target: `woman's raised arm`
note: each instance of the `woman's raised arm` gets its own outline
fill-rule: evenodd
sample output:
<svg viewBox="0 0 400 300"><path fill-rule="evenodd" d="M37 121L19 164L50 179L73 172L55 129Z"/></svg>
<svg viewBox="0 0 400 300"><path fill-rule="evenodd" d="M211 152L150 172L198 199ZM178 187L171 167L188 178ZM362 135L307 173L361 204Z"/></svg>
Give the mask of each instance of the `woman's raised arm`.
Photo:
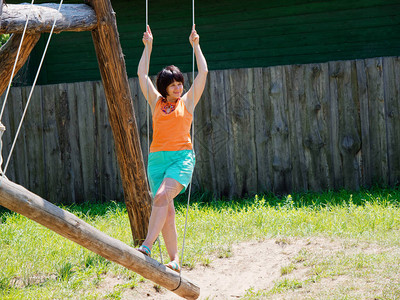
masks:
<svg viewBox="0 0 400 300"><path fill-rule="evenodd" d="M160 95L158 91L157 91L148 75L151 54L153 41L153 36L149 26L147 26L147 31L143 34L143 38L142 40L145 46L138 67L138 76L141 89L153 112L157 100Z"/></svg>
<svg viewBox="0 0 400 300"><path fill-rule="evenodd" d="M195 29L195 25L193 25L192 31L190 35L189 40L194 50L196 58L197 63L198 73L192 85L186 95L184 95L185 104L189 111L189 112L193 113L195 107L200 99L205 87L208 71L207 63L205 58L201 50L199 43L199 36Z"/></svg>

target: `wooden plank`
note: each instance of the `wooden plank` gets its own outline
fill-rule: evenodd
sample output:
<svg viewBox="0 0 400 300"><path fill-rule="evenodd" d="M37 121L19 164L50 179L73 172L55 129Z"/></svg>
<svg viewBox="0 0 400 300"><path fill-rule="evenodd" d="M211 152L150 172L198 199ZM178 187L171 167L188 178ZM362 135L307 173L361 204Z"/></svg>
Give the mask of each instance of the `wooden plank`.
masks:
<svg viewBox="0 0 400 300"><path fill-rule="evenodd" d="M133 102L137 125L138 126L140 143L142 151L144 163L147 171L147 166L149 149L152 139L153 130L152 127L152 116L151 109L146 100L140 88L139 79L136 77L129 80L129 84L132 95ZM155 85L156 76L150 77ZM149 136L147 132L149 125Z"/></svg>
<svg viewBox="0 0 400 300"><path fill-rule="evenodd" d="M337 79L340 75L340 65L338 65L338 62L329 62L329 77L330 75L329 83L330 103L329 118L328 116L330 122L329 126L330 146L330 162L331 166L333 166L332 170L333 174L332 175L333 179L334 189L337 189L344 186L343 174L342 169L343 168L341 159L340 154L339 146L340 140L340 129L339 122L340 116L338 100L338 94Z"/></svg>
<svg viewBox="0 0 400 300"><path fill-rule="evenodd" d="M309 186L308 182L309 180L308 171L310 160L311 158L306 154L306 150L304 146L304 137L303 137L306 124L304 119L307 119L308 113L304 106L305 106L304 76L304 66L298 65L294 65L290 66L285 66L284 69L286 92L288 104L288 124L291 162L293 189L303 191L308 190Z"/></svg>
<svg viewBox="0 0 400 300"><path fill-rule="evenodd" d="M208 179L202 184L217 197L224 195L231 197L236 193L236 183L233 153L234 153L233 145L235 137L231 121L232 115L230 114L232 102L229 99L229 95L226 91L232 89L228 82L228 76L231 76L230 71L217 71L209 75L207 82L207 88L202 97L201 110L204 112L201 121L195 123L195 128L196 132L201 131L202 135L194 142L203 146L200 150L201 157L206 157L207 165L207 169L204 170L203 175ZM225 176L220 176L220 174L225 174ZM198 113L199 109L195 111Z"/></svg>
<svg viewBox="0 0 400 300"><path fill-rule="evenodd" d="M54 137L55 141L58 145L57 152L56 154L59 160L59 168L56 173L58 186L60 193L56 199L51 199L56 203L75 203L74 197L74 189L72 181L73 179L71 148L70 127L71 127L70 108L68 97L68 92L65 84L55 84L57 85L42 86L42 90L51 89L54 93L49 101L54 102L51 106L54 110L55 120L56 136ZM49 93L47 90L45 93Z"/></svg>
<svg viewBox="0 0 400 300"><path fill-rule="evenodd" d="M243 82L245 84L243 91L246 91L248 104L243 107L246 113L249 126L246 134L243 134L247 131L245 127L241 134L242 140L242 146L247 144L248 150L248 158L251 164L247 164L247 172L245 175L247 178L247 191L249 195L257 194L257 155L256 146L257 146L255 142L256 138L256 128L257 124L254 123L257 106L257 100L255 97L253 86L254 79L253 76L254 75L253 70L249 68L245 70L247 75L247 81ZM238 150L240 150L241 146Z"/></svg>
<svg viewBox="0 0 400 300"><path fill-rule="evenodd" d="M261 68L255 68L253 71L253 89L255 106L254 113L255 134L256 156L257 170L256 174L257 178L257 192L266 192L272 190L272 183L271 175L272 173L270 161L270 131L268 127L268 119L267 98L264 96L268 82L264 82L264 74L265 70Z"/></svg>
<svg viewBox="0 0 400 300"><path fill-rule="evenodd" d="M367 84L369 115L370 126L369 130L371 153L373 156L371 160L371 171L373 175L372 180L373 183L383 183L388 182L388 160L387 151L386 124L384 96L383 70L382 59L379 58L375 59L365 59L365 65Z"/></svg>
<svg viewBox="0 0 400 300"><path fill-rule="evenodd" d="M346 62L338 62L334 64L334 69L331 83L334 83L336 99L338 106L339 120L339 129L338 144L342 165L343 175L342 173L343 186L348 189L357 190L360 185L360 167L357 160L357 154L361 148L360 124L358 112L359 108L357 104L357 96L356 89L357 85L355 81L357 80L355 67L354 63L348 61Z"/></svg>
<svg viewBox="0 0 400 300"><path fill-rule="evenodd" d="M304 125L302 132L303 136L303 142L307 159L308 171L308 189L315 191L325 190L331 188L330 181L330 170L327 159L327 143L328 137L327 126L323 114L328 104L329 79L328 74L327 65L317 64L304 65L304 77L305 105L302 117L302 122Z"/></svg>
<svg viewBox="0 0 400 300"><path fill-rule="evenodd" d="M234 141L235 137L233 127L231 113L232 107L226 105L232 92L231 89L232 87L229 83L229 76L231 76L230 70L222 70L217 72L216 81L219 85L215 87L210 75L210 100L215 101L222 101L222 105L217 108L215 103L214 105L215 109L211 111L213 118L218 116L218 111L224 114L220 119L216 119L219 125L211 123L211 129L217 128L216 132L213 136L213 152L220 150L222 155L225 151L226 158L225 156L222 163L226 166L227 174L227 184L225 182L223 191L227 191L226 195L230 198L237 194L236 181L236 173L233 156L234 154ZM215 174L213 178L217 178L219 174ZM215 98L211 96L211 92L214 93ZM218 134L219 131L222 135ZM215 159L214 157L210 158L211 159ZM218 161L214 164L217 165ZM221 155L220 157L217 159L221 159ZM218 190L217 193L221 193Z"/></svg>
<svg viewBox="0 0 400 300"><path fill-rule="evenodd" d="M367 81L365 67L365 60L357 60L356 63L358 95L358 99L360 107L360 117L361 139L362 143L361 156L361 184L366 187L371 186L372 182L372 178L373 174L371 169L372 161L375 157L371 152L372 145L371 147L370 131L369 108L369 103L367 87Z"/></svg>
<svg viewBox="0 0 400 300"><path fill-rule="evenodd" d="M118 163L115 152L115 147L110 124L108 118L108 112L107 105L102 84L99 82L93 82L96 113L96 126L97 130L96 135L96 152L98 168L99 191L98 196L101 201L107 201L111 199L123 199L123 193L121 179L119 175Z"/></svg>
<svg viewBox="0 0 400 300"><path fill-rule="evenodd" d="M7 110L4 111L9 120L9 124L5 123L6 127L6 131L3 137L3 168L5 168L6 161L9 159L10 152L24 108L29 91L29 87L25 87L23 88L11 88L9 96L9 101L7 101ZM11 178L15 179L18 183L26 185L28 181L27 169L26 167L28 163L26 159L25 136L25 127L21 127L21 131L20 136L15 145L14 151L9 163ZM7 176L9 173L8 168L6 174Z"/></svg>
<svg viewBox="0 0 400 300"><path fill-rule="evenodd" d="M23 171L19 173L19 182L24 185L27 186L29 182L28 171L26 167L28 165L27 154L28 149L26 147L27 132L27 128L22 124L20 132L17 138L14 150L10 159L10 163L14 160L14 167ZM21 94L21 98L17 98L19 95L18 91L13 97L16 101L14 108L17 108L13 112L14 123L15 127L12 133L12 141L14 141L26 104L31 87L24 87ZM10 155L10 153L7 153L7 160Z"/></svg>
<svg viewBox="0 0 400 300"><path fill-rule="evenodd" d="M254 121L254 110L255 108L252 90L253 73L248 69L242 70L231 70L230 83L232 91L227 103L228 108L231 108L229 117L233 119L232 126L234 138L233 158L234 159L237 193L242 194L254 194L257 186L256 178L257 168L256 164L255 137ZM247 150L244 153L241 149L245 145Z"/></svg>
<svg viewBox="0 0 400 300"><path fill-rule="evenodd" d="M85 197L86 197L85 201L96 201L98 194L98 185L95 142L95 112L94 97L93 84L90 82L81 82L76 84L77 113L78 119L77 117L79 132L79 143L82 165L81 164L82 172L82 177Z"/></svg>
<svg viewBox="0 0 400 300"><path fill-rule="evenodd" d="M71 120L70 103L67 88L62 83L61 85L47 86L43 87L43 89L51 89L55 91L54 99L49 100L54 102L55 116L57 135L55 138L58 145L58 152L57 154L60 161L60 167L57 173L57 179L59 183L60 194L57 196L62 198L62 203L76 203L74 181L73 158L71 154L73 139L72 140L73 132L71 135ZM51 199L55 202L60 202L60 199Z"/></svg>
<svg viewBox="0 0 400 300"><path fill-rule="evenodd" d="M97 24L97 18L92 8L84 4L63 4L59 13L58 8L59 4L53 3L48 3L46 4L33 5L27 4L9 4L4 6L0 21L0 34L9 33L22 33L24 29L27 17L29 14L29 21L26 30L29 33L50 32L55 19L56 17L56 24L54 32L58 33L62 31L90 31L96 28Z"/></svg>
<svg viewBox="0 0 400 300"><path fill-rule="evenodd" d="M25 216L41 224L72 241L107 259L115 262L161 285L182 297L189 299L197 299L201 290L198 286L176 272L171 270L160 263L146 256L118 240L108 236L70 213L61 209L40 197L34 194L22 187L6 179L2 178L0 181L0 205Z"/></svg>
<svg viewBox="0 0 400 300"><path fill-rule="evenodd" d="M265 157L266 159L267 166L265 166L268 177L267 177L269 181L270 191L274 191L275 183L274 170L273 166L274 156L274 147L273 143L272 134L274 118L274 112L272 108L272 103L270 95L271 95L271 91L272 85L270 68L264 68L262 73L263 77L263 95L264 105L265 123L266 133L268 138L267 142L268 152L268 156Z"/></svg>
<svg viewBox="0 0 400 300"><path fill-rule="evenodd" d="M277 67L269 68L271 83L269 93L269 98L271 102L271 144L273 160L272 162L273 172L273 191L278 193L287 192L292 190L291 171L291 163L289 138L288 115L287 116L288 109L285 94L286 87L283 80L283 66Z"/></svg>
<svg viewBox="0 0 400 300"><path fill-rule="evenodd" d="M61 203L67 200L68 197L66 195L67 191L63 181L64 172L63 163L61 159L61 153L59 137L59 129L57 125L57 113L56 102L55 100L59 91L53 88L57 86L53 86L42 90L43 99L42 97L43 105L43 134L44 148L45 172L46 198L51 199L52 202L57 203Z"/></svg>
<svg viewBox="0 0 400 300"><path fill-rule="evenodd" d="M383 58L382 64L383 70L384 93L385 111L387 146L388 164L389 184L393 186L400 184L400 157L399 153L400 145L400 130L399 132L400 124L400 79L400 61L399 57L391 57L389 58Z"/></svg>
<svg viewBox="0 0 400 300"><path fill-rule="evenodd" d="M195 156L196 162L192 181L194 186L205 192L215 192L215 196L219 197L219 192L215 188L219 183L219 179L215 179L215 171L212 153L212 130L210 130L213 121L211 117L211 108L216 104L212 103L219 98L212 94L211 85L213 83L218 86L216 82L210 82L212 79L211 75L208 79L201 99L198 103L195 110L193 124L195 133L192 137L192 142L194 146ZM185 90L188 90L192 81L191 77L191 73L184 75L185 83Z"/></svg>
<svg viewBox="0 0 400 300"><path fill-rule="evenodd" d="M86 101L84 101L78 97L79 93L77 90L79 90L79 84L67 84L64 91L68 100L69 113L68 118L70 121L70 125L68 128L68 132L71 157L71 170L69 171L71 175L71 182L70 201L74 203L79 203L84 202L86 198L84 184L85 182L83 178L82 169L82 158L80 144L79 112L78 113L81 102L86 103ZM60 88L62 89L62 85Z"/></svg>
<svg viewBox="0 0 400 300"><path fill-rule="evenodd" d="M330 91L330 83L329 64L327 63L319 64L320 68L320 75L317 86L315 92L318 98L319 104L321 105L319 110L317 113L318 126L324 145L321 150L322 152L321 163L321 167L326 178L320 178L322 186L322 189L334 189L334 166L332 165L331 156L330 150L332 146L331 143L332 141L330 137L330 128L329 130L331 120L329 119L330 113L331 98ZM318 111L318 103L314 108Z"/></svg>
<svg viewBox="0 0 400 300"><path fill-rule="evenodd" d="M27 169L27 187L39 195L46 195L46 189L45 182L43 179L43 174L45 174L45 155L43 147L44 143L43 142L44 135L43 134L43 118L42 87L38 85L35 89L32 96L23 125L25 136L25 147L19 148L22 144L19 144L18 151L24 151L28 163L25 168Z"/></svg>

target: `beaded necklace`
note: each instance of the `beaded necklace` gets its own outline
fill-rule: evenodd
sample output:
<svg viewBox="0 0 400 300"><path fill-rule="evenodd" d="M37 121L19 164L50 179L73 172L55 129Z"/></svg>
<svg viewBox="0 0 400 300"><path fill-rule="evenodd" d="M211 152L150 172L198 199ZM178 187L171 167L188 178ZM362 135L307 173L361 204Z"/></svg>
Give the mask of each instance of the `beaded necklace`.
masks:
<svg viewBox="0 0 400 300"><path fill-rule="evenodd" d="M179 98L174 102L168 102L164 97L162 100L161 107L162 111L167 114L169 114L173 112L175 110L179 100L181 99Z"/></svg>

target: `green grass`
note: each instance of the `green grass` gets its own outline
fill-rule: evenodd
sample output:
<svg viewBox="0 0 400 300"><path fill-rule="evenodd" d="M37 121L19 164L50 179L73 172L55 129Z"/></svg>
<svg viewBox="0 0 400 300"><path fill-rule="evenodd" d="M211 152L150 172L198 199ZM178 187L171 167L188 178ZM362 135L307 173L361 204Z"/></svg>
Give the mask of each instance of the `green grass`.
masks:
<svg viewBox="0 0 400 300"><path fill-rule="evenodd" d="M397 247L400 243L400 189L375 189L351 193L347 191L318 193L302 193L284 196L269 195L252 197L238 200L216 199L205 193L192 196L192 203L189 210L184 263L188 268L198 264L209 265L215 257L228 257L232 255L231 244L243 241L275 238L277 242L284 243L292 238L324 237L348 241L347 247L358 246L362 243L373 244L384 249L378 253L355 252L351 254L338 252L327 256L301 251L291 263L281 269L282 277L271 290L254 291L250 289L244 298L256 299L282 293L288 293L305 288L326 278L344 275L373 281L375 276L387 279L380 282L380 292L376 294L377 299L391 299L400 298L399 282L395 280L400 271L398 253L386 250ZM124 289L133 288L143 279L135 274L94 254L24 217L0 208L0 299L120 299ZM70 206L65 208L107 234L131 245L131 237L128 217L123 203L110 202L105 204L86 204ZM181 245L186 211L185 199L183 195L177 202L177 224ZM105 293L98 290L106 275L122 278L124 283ZM306 279L299 280L293 277L298 269L306 266L312 270ZM338 290L336 294L320 296L333 299L343 291ZM154 257L158 259L158 249L154 247ZM162 256L167 257L164 247Z"/></svg>
<svg viewBox="0 0 400 300"><path fill-rule="evenodd" d="M10 34L0 34L0 47L7 42L10 36Z"/></svg>

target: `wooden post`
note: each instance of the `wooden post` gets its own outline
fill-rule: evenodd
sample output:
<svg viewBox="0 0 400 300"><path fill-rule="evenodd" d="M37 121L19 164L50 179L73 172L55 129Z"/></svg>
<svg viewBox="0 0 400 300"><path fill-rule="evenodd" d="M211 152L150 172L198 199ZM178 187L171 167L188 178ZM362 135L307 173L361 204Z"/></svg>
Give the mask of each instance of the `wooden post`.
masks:
<svg viewBox="0 0 400 300"><path fill-rule="evenodd" d="M109 0L89 0L89 5L93 7L97 17L98 25L96 29L92 31L92 36L94 43L101 75L107 102L110 122L114 138L124 192L125 200L131 225L134 242L136 244L145 239L147 232L148 221L151 209L151 199L148 186L140 144L139 136L134 112L133 103L127 76L124 57L119 39L115 15Z"/></svg>
<svg viewBox="0 0 400 300"><path fill-rule="evenodd" d="M201 289L195 284L153 259L128 246L122 242L107 235L88 224L72 214L54 205L24 188L8 180L4 177L0 177L0 205L25 216L37 222L76 243L102 256L107 259L115 262L172 291L182 297L189 299L197 299Z"/></svg>
<svg viewBox="0 0 400 300"><path fill-rule="evenodd" d="M0 48L0 94L1 96L8 86L13 67L22 36L22 34L13 34L4 46ZM24 38L16 68L14 75L15 76L20 68L24 65L34 47L38 41L40 37L40 33L36 34L26 34Z"/></svg>

